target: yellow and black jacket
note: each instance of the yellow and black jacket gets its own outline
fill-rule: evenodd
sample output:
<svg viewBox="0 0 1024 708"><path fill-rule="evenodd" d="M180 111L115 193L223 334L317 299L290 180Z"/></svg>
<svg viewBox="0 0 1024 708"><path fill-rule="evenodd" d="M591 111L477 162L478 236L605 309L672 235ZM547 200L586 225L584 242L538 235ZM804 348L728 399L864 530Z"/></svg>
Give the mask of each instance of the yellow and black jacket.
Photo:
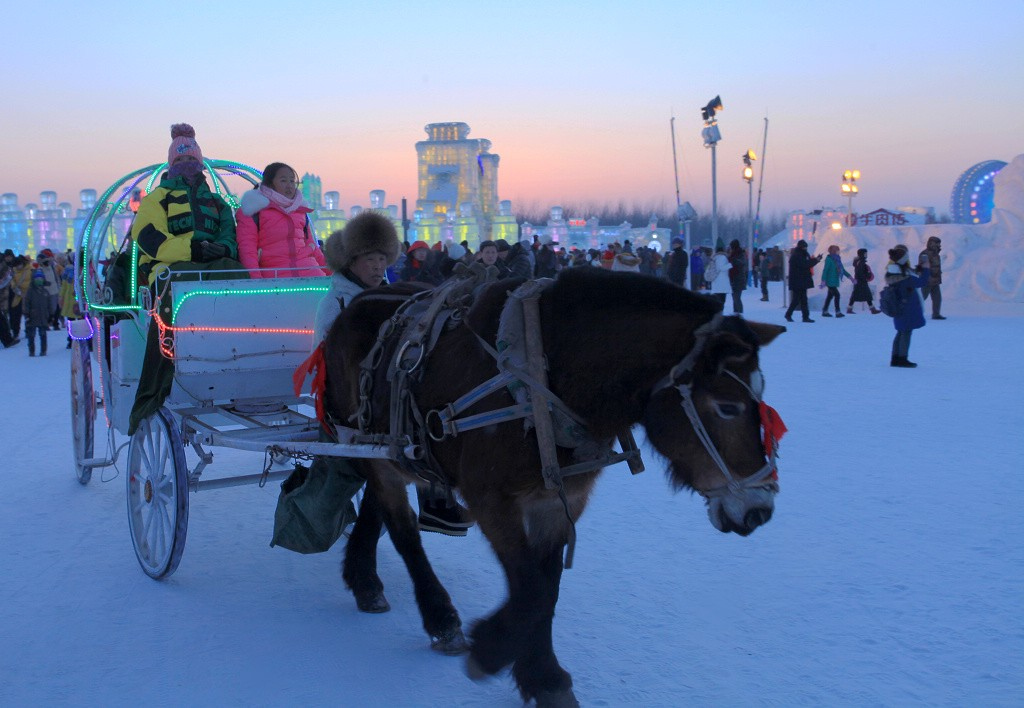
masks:
<svg viewBox="0 0 1024 708"><path fill-rule="evenodd" d="M228 258L238 258L235 227L232 210L220 197L210 191L204 179L190 184L183 177L163 178L158 187L142 200L131 230L131 235L140 248L139 269L152 281L159 271L173 263L191 260L191 246L194 241L208 240L225 245L229 250Z"/></svg>

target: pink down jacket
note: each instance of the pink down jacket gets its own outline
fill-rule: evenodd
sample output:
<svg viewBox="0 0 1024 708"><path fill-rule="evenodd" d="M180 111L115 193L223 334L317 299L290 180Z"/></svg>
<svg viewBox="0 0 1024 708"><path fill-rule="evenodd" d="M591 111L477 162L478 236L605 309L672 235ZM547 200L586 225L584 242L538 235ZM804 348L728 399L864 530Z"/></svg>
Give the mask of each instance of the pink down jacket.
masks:
<svg viewBox="0 0 1024 708"><path fill-rule="evenodd" d="M329 275L324 256L310 230L307 236L306 217L312 210L307 207L301 207L289 214L284 212L258 191L250 190L243 195L241 206L236 215L239 259L250 272L253 278L289 277ZM299 271L274 272L274 268L303 268ZM252 217L259 213L259 229Z"/></svg>

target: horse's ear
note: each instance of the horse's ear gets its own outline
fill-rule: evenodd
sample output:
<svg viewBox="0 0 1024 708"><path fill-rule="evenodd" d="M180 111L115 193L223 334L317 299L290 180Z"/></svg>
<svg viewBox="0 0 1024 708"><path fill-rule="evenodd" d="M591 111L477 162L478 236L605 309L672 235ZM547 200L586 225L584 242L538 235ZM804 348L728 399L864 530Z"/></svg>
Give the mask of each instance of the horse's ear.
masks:
<svg viewBox="0 0 1024 708"><path fill-rule="evenodd" d="M750 358L754 353L754 346L735 333L725 331L714 334L707 346L707 366L709 371L720 370L730 364L738 364Z"/></svg>
<svg viewBox="0 0 1024 708"><path fill-rule="evenodd" d="M748 321L746 323L762 347L770 343L782 333L787 331L786 327L778 325Z"/></svg>

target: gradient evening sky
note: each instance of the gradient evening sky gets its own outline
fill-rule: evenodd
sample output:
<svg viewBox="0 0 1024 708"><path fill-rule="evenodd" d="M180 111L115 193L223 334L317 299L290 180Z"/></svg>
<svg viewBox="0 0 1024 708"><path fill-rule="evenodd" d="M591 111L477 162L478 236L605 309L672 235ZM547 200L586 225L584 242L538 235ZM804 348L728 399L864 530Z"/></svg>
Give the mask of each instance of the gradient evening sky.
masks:
<svg viewBox="0 0 1024 708"><path fill-rule="evenodd" d="M386 189L389 203L416 198L415 149L428 122L464 121L500 155L499 196L521 206L610 204L675 206L670 120L674 114L682 197L701 210L710 209L710 151L702 147L700 108L718 93L723 98L718 153L719 205L727 212L746 212L747 190L740 177L741 155L748 147L761 153L764 118L770 119L762 210L768 213L845 204L838 192L842 170L855 167L863 172L855 210L912 205L932 206L945 214L952 185L962 170L987 159L1010 160L1024 150L1024 8L1023 0L807 2L585 2L339 2L335 0L189 3L13 1L4 9L0 61L7 86L0 128L0 192L16 192L23 206L48 188L77 208L80 188L104 189L126 172L165 159L171 122L191 122L206 156L236 160L259 167L277 159L321 176L324 190L340 191L342 207L367 203L369 189Z"/></svg>

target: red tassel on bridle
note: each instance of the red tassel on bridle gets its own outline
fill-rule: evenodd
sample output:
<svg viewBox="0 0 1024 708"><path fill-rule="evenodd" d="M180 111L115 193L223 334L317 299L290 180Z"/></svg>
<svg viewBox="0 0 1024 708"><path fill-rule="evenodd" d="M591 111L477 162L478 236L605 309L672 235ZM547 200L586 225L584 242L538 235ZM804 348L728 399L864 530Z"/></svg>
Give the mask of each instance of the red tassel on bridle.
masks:
<svg viewBox="0 0 1024 708"><path fill-rule="evenodd" d="M763 430L763 444L766 455L772 459L778 447L778 443L788 430L777 411L763 401L759 401L759 411L761 423ZM777 473L774 469L771 478L777 480Z"/></svg>
<svg viewBox="0 0 1024 708"><path fill-rule="evenodd" d="M326 430L330 431L325 419L324 402L324 396L326 385L326 365L324 355L324 344L321 342L307 359L298 366L293 374L293 380L294 392L296 396L301 395L302 386L306 378L312 374L311 392L316 402L316 411L317 419Z"/></svg>

